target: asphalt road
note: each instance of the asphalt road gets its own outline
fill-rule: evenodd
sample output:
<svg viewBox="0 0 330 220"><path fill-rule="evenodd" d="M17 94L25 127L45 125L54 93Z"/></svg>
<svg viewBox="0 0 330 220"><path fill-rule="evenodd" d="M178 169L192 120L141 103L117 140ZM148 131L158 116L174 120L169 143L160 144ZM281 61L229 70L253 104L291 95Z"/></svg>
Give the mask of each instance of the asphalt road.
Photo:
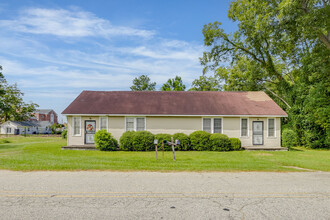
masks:
<svg viewBox="0 0 330 220"><path fill-rule="evenodd" d="M0 170L0 219L7 219L319 219L330 219L330 173L324 172L270 173L264 172L224 173L185 173L125 172L18 172Z"/></svg>

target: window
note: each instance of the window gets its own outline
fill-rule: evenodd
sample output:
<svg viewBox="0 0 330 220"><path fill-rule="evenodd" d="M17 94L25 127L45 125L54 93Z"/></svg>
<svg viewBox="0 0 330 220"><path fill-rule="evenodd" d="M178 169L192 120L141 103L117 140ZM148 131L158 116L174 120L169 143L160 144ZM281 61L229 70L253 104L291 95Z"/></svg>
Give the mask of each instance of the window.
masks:
<svg viewBox="0 0 330 220"><path fill-rule="evenodd" d="M248 119L246 118L242 118L241 121L241 136L243 137L247 137L248 135Z"/></svg>
<svg viewBox="0 0 330 220"><path fill-rule="evenodd" d="M74 136L78 136L81 135L81 118L79 117L73 117L73 134Z"/></svg>
<svg viewBox="0 0 330 220"><path fill-rule="evenodd" d="M11 128L9 127L7 127L7 134L11 133Z"/></svg>
<svg viewBox="0 0 330 220"><path fill-rule="evenodd" d="M137 126L136 124L136 129L137 131L141 131L145 130L145 118L136 118Z"/></svg>
<svg viewBox="0 0 330 220"><path fill-rule="evenodd" d="M271 118L273 119L268 119L268 137L275 137L275 119Z"/></svg>
<svg viewBox="0 0 330 220"><path fill-rule="evenodd" d="M134 131L135 130L134 125L134 123L135 119L133 118L126 118L126 131Z"/></svg>
<svg viewBox="0 0 330 220"><path fill-rule="evenodd" d="M54 123L54 114L51 114L51 123Z"/></svg>
<svg viewBox="0 0 330 220"><path fill-rule="evenodd" d="M100 130L108 130L108 118L106 117L100 117Z"/></svg>
<svg viewBox="0 0 330 220"><path fill-rule="evenodd" d="M212 132L211 123L211 118L204 118L203 121L203 131L205 131L211 133Z"/></svg>
<svg viewBox="0 0 330 220"><path fill-rule="evenodd" d="M222 118L203 118L203 131L205 131L211 133L222 133Z"/></svg>
<svg viewBox="0 0 330 220"><path fill-rule="evenodd" d="M132 117L126 117L126 131L141 131L146 130L146 125L145 120L147 120L143 117L136 117L138 118Z"/></svg>

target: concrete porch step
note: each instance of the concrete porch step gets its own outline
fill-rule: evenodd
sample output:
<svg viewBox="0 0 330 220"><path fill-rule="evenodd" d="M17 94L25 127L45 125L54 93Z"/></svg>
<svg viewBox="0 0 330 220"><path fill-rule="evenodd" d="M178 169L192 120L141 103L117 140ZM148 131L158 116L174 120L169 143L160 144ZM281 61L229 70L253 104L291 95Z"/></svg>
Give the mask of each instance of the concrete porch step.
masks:
<svg viewBox="0 0 330 220"><path fill-rule="evenodd" d="M258 146L260 147L252 146L245 146L247 147L242 147L243 149L248 150L255 150L270 151L288 151L288 148L282 147L266 147Z"/></svg>
<svg viewBox="0 0 330 220"><path fill-rule="evenodd" d="M96 150L96 149L95 145L74 145L72 146L62 146L61 149L64 150Z"/></svg>

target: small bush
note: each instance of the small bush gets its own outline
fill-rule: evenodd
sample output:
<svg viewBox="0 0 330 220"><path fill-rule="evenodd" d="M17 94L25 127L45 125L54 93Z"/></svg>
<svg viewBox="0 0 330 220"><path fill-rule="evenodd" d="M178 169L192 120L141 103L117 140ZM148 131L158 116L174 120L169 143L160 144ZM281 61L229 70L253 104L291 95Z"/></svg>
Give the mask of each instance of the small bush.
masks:
<svg viewBox="0 0 330 220"><path fill-rule="evenodd" d="M129 151L133 151L134 149L133 144L133 140L135 133L135 131L128 131L124 132L120 138L120 147L122 150Z"/></svg>
<svg viewBox="0 0 330 220"><path fill-rule="evenodd" d="M285 147L289 148L289 149L295 146L297 146L297 141L298 141L296 133L293 130L289 129L285 129L284 131L283 129L282 138L282 145Z"/></svg>
<svg viewBox="0 0 330 220"><path fill-rule="evenodd" d="M227 135L216 133L214 134L212 134L209 139L210 139L211 150L216 151L230 151L231 149L231 144L229 139Z"/></svg>
<svg viewBox="0 0 330 220"><path fill-rule="evenodd" d="M94 138L96 146L96 148L102 151L114 151L117 149L118 145L118 143L116 139L112 137L112 135L105 130L100 130L95 133Z"/></svg>
<svg viewBox="0 0 330 220"><path fill-rule="evenodd" d="M189 136L191 143L192 149L195 150L199 151L210 150L209 138L211 134L207 132L203 131L196 131L192 133Z"/></svg>
<svg viewBox="0 0 330 220"><path fill-rule="evenodd" d="M241 150L241 142L239 138L229 138L231 147L231 150L238 151L236 150Z"/></svg>
<svg viewBox="0 0 330 220"><path fill-rule="evenodd" d="M177 133L173 135L174 140L180 140L180 145L178 145L178 150L185 151L193 150L191 148L190 140L189 136L183 133Z"/></svg>
<svg viewBox="0 0 330 220"><path fill-rule="evenodd" d="M10 141L6 139L0 139L0 144L9 143L10 143Z"/></svg>
<svg viewBox="0 0 330 220"><path fill-rule="evenodd" d="M158 142L159 149L162 149L162 142L163 140L170 141L171 141L171 137L173 137L169 134L159 133L161 134L156 134L155 137L156 140L157 138ZM164 144L164 150L167 151L172 151L172 147L166 144Z"/></svg>
<svg viewBox="0 0 330 220"><path fill-rule="evenodd" d="M154 149L154 136L151 132L145 131L137 131L134 136L133 139L133 144L134 150L139 151L149 151Z"/></svg>
<svg viewBox="0 0 330 220"><path fill-rule="evenodd" d="M63 130L61 134L61 135L63 139L67 139L67 130Z"/></svg>

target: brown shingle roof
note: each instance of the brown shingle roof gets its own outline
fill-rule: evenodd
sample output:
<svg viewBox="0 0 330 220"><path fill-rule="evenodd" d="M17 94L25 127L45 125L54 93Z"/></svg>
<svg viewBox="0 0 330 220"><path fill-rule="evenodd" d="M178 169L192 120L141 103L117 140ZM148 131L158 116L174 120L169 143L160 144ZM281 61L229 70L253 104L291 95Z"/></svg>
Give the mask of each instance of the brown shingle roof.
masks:
<svg viewBox="0 0 330 220"><path fill-rule="evenodd" d="M203 91L172 92L168 91L164 92L158 91L83 91L61 114L99 114L132 115L256 115L287 116L286 112L281 109L270 97L263 92L231 92Z"/></svg>

